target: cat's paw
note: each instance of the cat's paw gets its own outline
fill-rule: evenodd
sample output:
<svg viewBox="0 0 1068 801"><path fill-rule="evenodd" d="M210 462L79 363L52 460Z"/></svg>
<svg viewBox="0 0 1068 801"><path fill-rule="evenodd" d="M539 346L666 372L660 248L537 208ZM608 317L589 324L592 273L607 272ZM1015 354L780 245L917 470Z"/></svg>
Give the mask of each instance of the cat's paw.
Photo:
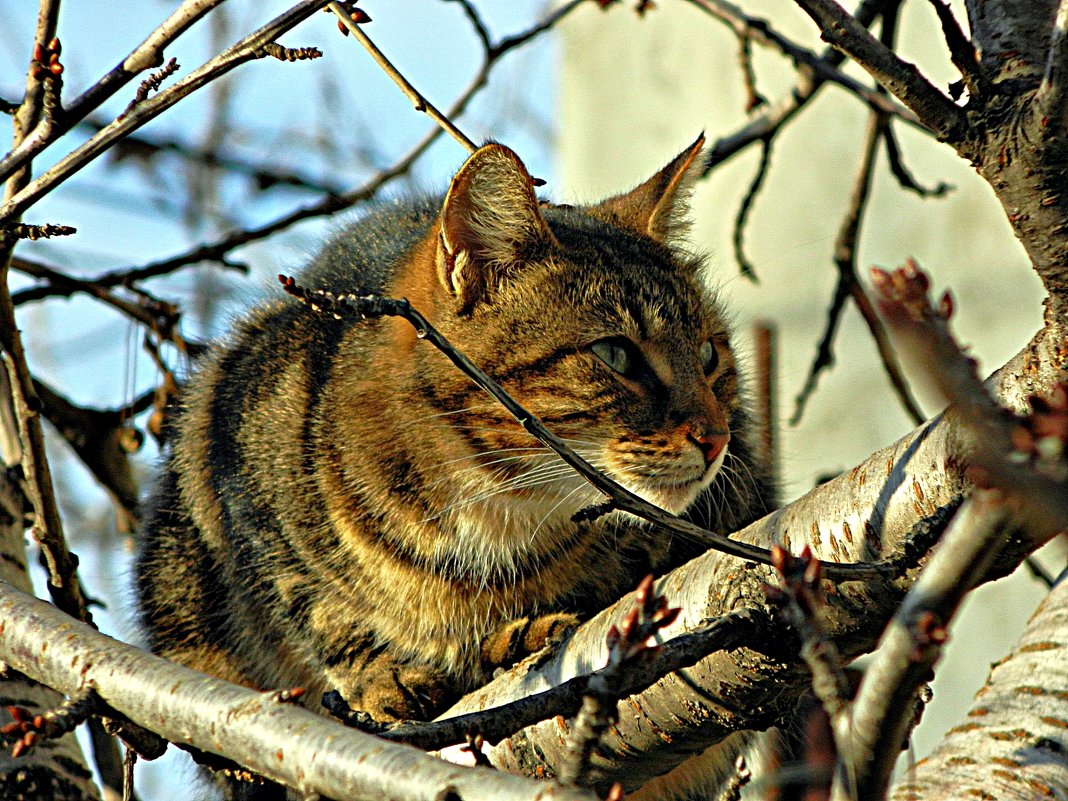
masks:
<svg viewBox="0 0 1068 801"><path fill-rule="evenodd" d="M361 678L362 687L359 699L352 705L369 714L377 722L389 722L403 720L431 720L458 698L451 682L441 673L428 666L415 664L391 664L378 671L367 671Z"/></svg>
<svg viewBox="0 0 1068 801"><path fill-rule="evenodd" d="M483 669L490 675L495 668L507 667L557 641L576 627L580 622L578 617L569 613L553 613L533 618L523 617L507 622L491 634L483 641L481 649L481 658Z"/></svg>

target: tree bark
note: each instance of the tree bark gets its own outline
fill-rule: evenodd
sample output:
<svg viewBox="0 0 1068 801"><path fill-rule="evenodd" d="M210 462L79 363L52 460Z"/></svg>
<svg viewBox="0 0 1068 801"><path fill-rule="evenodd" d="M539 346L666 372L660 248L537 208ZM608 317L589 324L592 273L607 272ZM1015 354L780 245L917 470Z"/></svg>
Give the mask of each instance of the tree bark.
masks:
<svg viewBox="0 0 1068 801"><path fill-rule="evenodd" d="M985 685L979 691L973 705L929 757L921 761L890 792L891 801L938 801L988 799L1000 801L1031 801L1037 798L1064 798L1068 791L1068 757L1064 738L1068 727L1068 573L1063 575L1028 624L1013 652L993 666Z"/></svg>

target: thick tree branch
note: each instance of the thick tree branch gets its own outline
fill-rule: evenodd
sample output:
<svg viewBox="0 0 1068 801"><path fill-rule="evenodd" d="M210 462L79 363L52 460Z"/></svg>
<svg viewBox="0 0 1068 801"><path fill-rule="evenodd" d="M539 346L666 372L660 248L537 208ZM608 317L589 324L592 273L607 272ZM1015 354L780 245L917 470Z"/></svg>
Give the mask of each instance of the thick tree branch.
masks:
<svg viewBox="0 0 1068 801"><path fill-rule="evenodd" d="M1064 574L1030 621L1012 653L994 664L984 687L980 689L973 704L928 758L911 768L890 793L891 801L934 801L938 799L996 798L1000 801L1032 801L1037 798L1062 798L1068 791L1068 760L1065 748L1065 732L1068 727L1068 575Z"/></svg>
<svg viewBox="0 0 1068 801"><path fill-rule="evenodd" d="M1036 96L1036 102L1041 109L1044 116L1056 120L1059 128L1068 128L1068 0L1060 0L1052 32L1048 57L1040 86Z"/></svg>
<svg viewBox="0 0 1068 801"><path fill-rule="evenodd" d="M458 797L472 801L534 801L549 792L560 801L595 801L593 792L539 782L481 768L458 768L407 746L390 743L340 725L294 705L279 703L275 693L260 693L191 671L112 639L60 613L54 608L0 581L0 658L21 672L70 696L91 685L110 708L169 740L233 760L266 777L298 790L306 797L313 792L332 798L374 799L391 798L400 801L430 801Z"/></svg>

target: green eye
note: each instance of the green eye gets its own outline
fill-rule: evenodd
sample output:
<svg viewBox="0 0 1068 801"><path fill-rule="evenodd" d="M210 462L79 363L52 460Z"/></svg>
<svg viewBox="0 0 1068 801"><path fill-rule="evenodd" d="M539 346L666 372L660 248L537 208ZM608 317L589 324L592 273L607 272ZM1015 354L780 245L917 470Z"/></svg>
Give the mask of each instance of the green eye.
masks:
<svg viewBox="0 0 1068 801"><path fill-rule="evenodd" d="M719 362L718 353L710 339L702 345L700 352L700 358L703 371L706 376L711 374L716 368Z"/></svg>
<svg viewBox="0 0 1068 801"><path fill-rule="evenodd" d="M632 361L628 348L618 340L608 339L593 343L590 347L593 354L614 371L620 374L626 374L632 369Z"/></svg>

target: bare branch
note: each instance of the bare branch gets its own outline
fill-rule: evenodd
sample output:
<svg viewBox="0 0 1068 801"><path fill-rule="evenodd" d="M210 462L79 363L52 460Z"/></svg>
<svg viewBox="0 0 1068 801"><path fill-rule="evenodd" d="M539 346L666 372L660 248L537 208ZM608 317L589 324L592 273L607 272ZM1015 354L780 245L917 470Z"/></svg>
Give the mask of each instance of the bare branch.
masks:
<svg viewBox="0 0 1068 801"><path fill-rule="evenodd" d="M797 65L798 79L793 89L776 102L765 106L763 111L737 131L714 142L706 153L704 174L749 145L762 141L782 127L827 83L835 83L859 97L873 109L890 114L926 132L931 133L911 111L837 69L844 59L844 55L831 48L821 56L793 42L777 32L765 21L748 15L727 0L688 0L705 12L728 25L739 36L745 36L762 45L778 49ZM870 25L878 15L879 2L863 2L859 7L855 18L863 25Z"/></svg>
<svg viewBox="0 0 1068 801"><path fill-rule="evenodd" d="M362 26L354 21L351 14L337 1L329 2L329 8L353 36L367 51L388 76L398 85L417 111L424 112L469 152L473 152L478 148L447 116L443 114L419 92L394 66L363 31Z"/></svg>
<svg viewBox="0 0 1068 801"><path fill-rule="evenodd" d="M313 792L332 798L379 797L410 801L427 801L456 796L473 801L534 801L549 792L559 801L596 801L595 793L479 768L459 768L403 745L388 742L340 725L292 704L278 702L278 693L261 693L209 677L113 640L64 615L54 608L0 581L0 658L18 671L70 695L90 686L120 715L147 726L166 739L234 760L259 774L298 790L306 797Z"/></svg>
<svg viewBox="0 0 1068 801"><path fill-rule="evenodd" d="M979 491L963 505L947 530L934 553L891 621L864 675L852 712L851 747L853 794L841 793L842 798L883 798L899 751L915 721L915 708L920 688L933 677L933 669L946 639L946 628L964 597L996 559L1005 540L1004 524L1009 510L992 491Z"/></svg>
<svg viewBox="0 0 1068 801"><path fill-rule="evenodd" d="M295 26L325 5L327 0L302 0L290 9L235 44L168 89L146 100L99 132L66 156L0 207L0 224L8 223L42 197L109 149L115 142L126 134L137 129L185 97L229 72L237 66L264 55L262 48L284 32Z"/></svg>
<svg viewBox="0 0 1068 801"><path fill-rule="evenodd" d="M968 131L966 114L937 89L911 64L901 59L889 48L882 44L862 25L834 0L794 0L818 24L823 39L850 57L866 70L883 86L916 114L922 122L934 132L940 140L955 143L963 141Z"/></svg>
<svg viewBox="0 0 1068 801"><path fill-rule="evenodd" d="M299 222L331 214L349 208L374 197L380 189L394 179L407 173L413 165L445 130L435 125L405 154L390 166L378 172L359 187L338 195L330 195L315 203L298 208L260 226L233 231L212 242L203 243L181 254L137 267L114 271L108 275L121 281L140 280L168 273L199 261L223 261L230 252L240 246L264 239ZM522 32L502 39L485 53L483 63L468 85L444 115L449 118L457 117L464 111L472 99L484 88L495 65L503 56L549 30L587 0L570 0L547 15L544 19Z"/></svg>
<svg viewBox="0 0 1068 801"><path fill-rule="evenodd" d="M977 50L960 26L948 4L942 0L929 0L939 19L952 61L961 74L963 83L972 97L989 94L991 88L991 84L981 64Z"/></svg>
<svg viewBox="0 0 1068 801"><path fill-rule="evenodd" d="M586 675L578 676L542 692L519 698L505 705L430 722L407 722L390 725L373 732L384 739L412 744L422 749L435 750L463 741L466 734L478 731L487 741L496 742L526 727L559 715L571 717L578 711L589 680L602 672L603 668ZM619 691L621 698L636 693L671 673L690 667L711 653L743 647L760 648L773 641L781 641L789 635L764 615L748 609L726 614L663 643L656 658L629 670Z"/></svg>
<svg viewBox="0 0 1068 801"><path fill-rule="evenodd" d="M883 366L900 401L916 425L926 419L913 396L877 314L857 278L856 268L858 236L872 185L878 142L889 130L889 122L885 115L873 113L869 118L862 154L857 169L849 205L840 225L834 249L834 259L838 274L838 280L828 313L824 333L817 347L817 353L805 382L795 401L795 409L790 421L792 426L798 423L823 371L834 365L833 344L847 298L853 299L875 341ZM896 12L885 17L882 34L884 40L893 40L896 26Z"/></svg>
<svg viewBox="0 0 1068 801"><path fill-rule="evenodd" d="M177 38L194 23L224 0L185 0L165 21L115 67L66 107L52 123L50 129L37 128L0 161L0 180L4 180L68 131L145 69L162 65L162 50Z"/></svg>
<svg viewBox="0 0 1068 801"><path fill-rule="evenodd" d="M740 204L735 221L732 239L735 255L741 274L754 282L758 280L753 266L744 251L744 234L747 221L756 197L760 190L766 177L770 164L773 136L770 136L763 140L759 164L748 189Z"/></svg>

